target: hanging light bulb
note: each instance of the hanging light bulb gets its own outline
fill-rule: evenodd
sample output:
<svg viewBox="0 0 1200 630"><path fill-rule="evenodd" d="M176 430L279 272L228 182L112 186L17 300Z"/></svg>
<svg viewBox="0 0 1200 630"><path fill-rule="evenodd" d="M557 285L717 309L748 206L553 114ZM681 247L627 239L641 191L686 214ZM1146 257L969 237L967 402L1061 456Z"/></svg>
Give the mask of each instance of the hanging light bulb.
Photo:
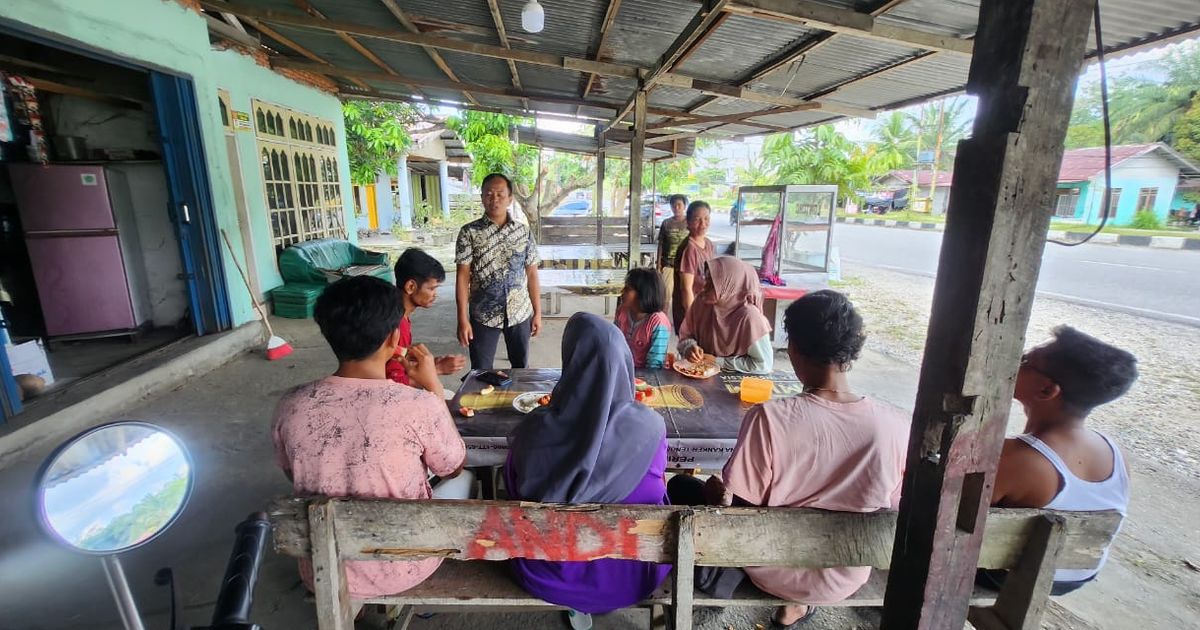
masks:
<svg viewBox="0 0 1200 630"><path fill-rule="evenodd" d="M531 33L536 33L540 32L544 29L545 21L545 16L543 7L535 0L529 0L525 5L522 10L521 16L522 20L522 26L525 31Z"/></svg>

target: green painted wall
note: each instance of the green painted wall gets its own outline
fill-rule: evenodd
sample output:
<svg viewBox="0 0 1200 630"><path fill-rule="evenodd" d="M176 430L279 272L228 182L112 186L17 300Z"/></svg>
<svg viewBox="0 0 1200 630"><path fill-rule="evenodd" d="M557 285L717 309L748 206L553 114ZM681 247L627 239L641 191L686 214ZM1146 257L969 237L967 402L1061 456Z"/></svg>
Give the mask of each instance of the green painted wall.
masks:
<svg viewBox="0 0 1200 630"><path fill-rule="evenodd" d="M349 183L349 168L345 153L345 132L337 98L290 80L256 64L253 59L232 51L212 50L203 17L171 0L3 0L0 4L0 20L19 31L88 50L160 71L192 78L197 93L200 124L218 225L228 233L240 259L243 255L239 225L217 94L218 87L228 90L235 110L247 111L252 97L293 109L333 121L340 151L341 180ZM280 283L274 257L252 132L238 132L237 143L249 212L260 284L265 291ZM240 324L255 318L251 301L224 247L223 257L234 324ZM349 237L355 241L353 206L349 185L343 185L342 192Z"/></svg>

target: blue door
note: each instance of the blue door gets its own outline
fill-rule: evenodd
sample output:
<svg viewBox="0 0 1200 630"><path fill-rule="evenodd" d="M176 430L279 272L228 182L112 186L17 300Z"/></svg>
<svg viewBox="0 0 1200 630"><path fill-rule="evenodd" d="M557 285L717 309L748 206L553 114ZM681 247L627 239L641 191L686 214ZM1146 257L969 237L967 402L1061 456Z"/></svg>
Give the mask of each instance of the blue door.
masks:
<svg viewBox="0 0 1200 630"><path fill-rule="evenodd" d="M6 349L4 344L0 344L0 424L20 412L22 408L15 378L8 358ZM0 325L3 325L3 319L0 315Z"/></svg>
<svg viewBox="0 0 1200 630"><path fill-rule="evenodd" d="M170 202L170 215L178 237L182 255L183 273L189 296L190 312L197 335L210 334L231 328L231 318L220 246L220 238L212 198L198 117L197 103L194 87L190 79L152 71L150 76L167 177Z"/></svg>

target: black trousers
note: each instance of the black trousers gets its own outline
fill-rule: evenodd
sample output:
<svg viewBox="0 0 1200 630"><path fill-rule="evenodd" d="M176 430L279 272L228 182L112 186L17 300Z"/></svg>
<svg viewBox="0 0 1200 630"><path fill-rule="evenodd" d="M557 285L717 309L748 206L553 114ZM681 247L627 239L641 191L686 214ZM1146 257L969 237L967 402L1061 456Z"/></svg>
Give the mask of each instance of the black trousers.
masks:
<svg viewBox="0 0 1200 630"><path fill-rule="evenodd" d="M472 319L473 339L468 346L472 370L494 370L494 361L499 340L503 335L509 360L513 368L522 368L527 367L532 318L520 323L500 328L486 326Z"/></svg>

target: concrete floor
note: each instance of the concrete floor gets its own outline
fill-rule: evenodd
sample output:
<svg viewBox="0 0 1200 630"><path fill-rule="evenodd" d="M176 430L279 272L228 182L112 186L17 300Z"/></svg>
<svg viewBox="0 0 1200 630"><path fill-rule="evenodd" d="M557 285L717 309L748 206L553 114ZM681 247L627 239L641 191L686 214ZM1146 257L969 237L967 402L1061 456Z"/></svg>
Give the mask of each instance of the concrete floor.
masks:
<svg viewBox="0 0 1200 630"><path fill-rule="evenodd" d="M275 465L270 433L273 408L280 395L290 387L327 375L336 365L312 321L276 320L277 333L290 341L297 351L283 361L267 362L257 354L246 353L215 370L169 392L143 401L117 417L96 417L96 423L119 419L144 420L173 430L187 445L195 462L196 490L180 519L162 536L122 557L147 627L166 627L167 593L151 582L157 568L172 565L181 584L185 624L207 624L231 543L233 526L249 513L262 508L274 497L290 493L290 485ZM53 445L40 445L9 461L0 474L0 496L4 497L4 516L0 524L0 630L105 629L120 627L99 560L64 550L47 541L39 531L32 510L32 485L36 470ZM301 586L293 560L267 552L257 586L254 621L271 630L315 628L314 608ZM906 408L911 407L916 375L910 367L879 354L866 354L855 369L855 388ZM442 614L413 623L413 628L563 628L557 613L492 614ZM453 289L447 287L435 307L414 316L414 337L439 354L461 351L454 340ZM697 611L698 628L750 630L766 622L769 609ZM566 319L548 319L542 334L532 345L533 365L560 366L559 342ZM875 628L878 618L876 611L823 609L815 628ZM644 628L648 619L646 611L628 610L596 619L597 628ZM458 378L446 377L446 386L456 386Z"/></svg>
<svg viewBox="0 0 1200 630"><path fill-rule="evenodd" d="M54 387L59 387L165 345L186 336L186 333L171 328L161 328L149 331L136 337L116 337L54 343L48 350L47 356L55 381Z"/></svg>

